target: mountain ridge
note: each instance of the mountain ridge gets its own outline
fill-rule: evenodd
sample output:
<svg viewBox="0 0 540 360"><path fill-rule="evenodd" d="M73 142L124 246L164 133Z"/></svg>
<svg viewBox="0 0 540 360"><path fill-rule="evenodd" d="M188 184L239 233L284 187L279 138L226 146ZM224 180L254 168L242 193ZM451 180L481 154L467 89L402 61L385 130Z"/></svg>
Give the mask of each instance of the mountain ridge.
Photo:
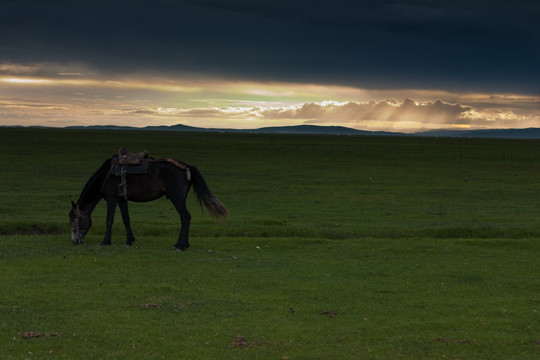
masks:
<svg viewBox="0 0 540 360"><path fill-rule="evenodd" d="M463 130L431 130L409 133L382 131L373 131L361 130L340 126L301 125L287 126L265 127L250 129L210 128L195 127L182 124L168 126L164 125L156 126L147 126L142 128L129 126L109 125L71 126L64 127L64 129L84 129L107 130L133 130L166 131L201 132L242 133L275 134L296 134L319 135L352 135L375 136L405 136L428 137L451 137L492 138L529 139L540 139L540 128L531 127L527 128L495 129ZM45 126L30 126L27 128L48 128ZM0 126L1 127L15 127L19 128L25 126Z"/></svg>

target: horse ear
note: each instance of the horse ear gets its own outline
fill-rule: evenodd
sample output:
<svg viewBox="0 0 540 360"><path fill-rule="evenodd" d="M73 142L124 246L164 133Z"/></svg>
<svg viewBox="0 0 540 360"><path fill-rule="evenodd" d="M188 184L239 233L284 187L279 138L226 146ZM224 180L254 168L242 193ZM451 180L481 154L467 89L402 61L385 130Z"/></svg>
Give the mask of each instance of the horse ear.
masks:
<svg viewBox="0 0 540 360"><path fill-rule="evenodd" d="M77 205L72 201L74 200L71 200L71 202L72 208L76 208Z"/></svg>

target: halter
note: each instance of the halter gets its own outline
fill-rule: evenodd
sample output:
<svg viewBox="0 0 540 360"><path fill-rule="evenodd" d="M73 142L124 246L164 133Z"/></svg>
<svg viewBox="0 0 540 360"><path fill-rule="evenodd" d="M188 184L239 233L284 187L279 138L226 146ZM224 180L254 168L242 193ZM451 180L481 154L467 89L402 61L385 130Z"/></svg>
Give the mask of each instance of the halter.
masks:
<svg viewBox="0 0 540 360"><path fill-rule="evenodd" d="M82 237L80 234L80 230L79 225L81 217L85 218L89 218L86 216L82 215L78 204L74 209L75 219L74 217L73 224L73 229L76 233L76 237L77 243L81 244L83 241Z"/></svg>

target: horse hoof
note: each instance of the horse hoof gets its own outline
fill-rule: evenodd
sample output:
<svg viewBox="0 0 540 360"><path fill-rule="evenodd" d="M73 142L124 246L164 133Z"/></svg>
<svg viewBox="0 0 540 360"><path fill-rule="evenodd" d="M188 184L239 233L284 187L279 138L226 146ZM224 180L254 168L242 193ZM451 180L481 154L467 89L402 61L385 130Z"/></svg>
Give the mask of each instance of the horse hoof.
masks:
<svg viewBox="0 0 540 360"><path fill-rule="evenodd" d="M189 247L189 245L176 245L176 243L173 247L177 250L182 251L184 251L188 249Z"/></svg>

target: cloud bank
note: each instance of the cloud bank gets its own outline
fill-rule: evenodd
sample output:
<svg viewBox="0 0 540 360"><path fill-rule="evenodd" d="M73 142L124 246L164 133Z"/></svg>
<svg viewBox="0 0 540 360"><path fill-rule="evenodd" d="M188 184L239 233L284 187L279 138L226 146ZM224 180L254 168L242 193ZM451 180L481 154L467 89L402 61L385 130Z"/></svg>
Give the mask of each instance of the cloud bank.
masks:
<svg viewBox="0 0 540 360"><path fill-rule="evenodd" d="M224 125L230 122L241 121L247 124L262 124L266 126L290 124L338 125L368 130L384 130L415 131L426 129L440 129L463 128L478 129L498 127L502 128L526 126L538 126L540 122L540 111L531 111L520 113L511 109L490 107L482 109L464 105L445 102L441 100L419 102L409 97L400 102L394 99L388 99L381 101L357 102L347 102L325 101L318 103L311 102L297 105L273 107L234 107L230 106L184 109L179 108L157 109L143 113L149 115L173 117L181 122L199 119L221 119ZM140 109L131 113L142 113Z"/></svg>

